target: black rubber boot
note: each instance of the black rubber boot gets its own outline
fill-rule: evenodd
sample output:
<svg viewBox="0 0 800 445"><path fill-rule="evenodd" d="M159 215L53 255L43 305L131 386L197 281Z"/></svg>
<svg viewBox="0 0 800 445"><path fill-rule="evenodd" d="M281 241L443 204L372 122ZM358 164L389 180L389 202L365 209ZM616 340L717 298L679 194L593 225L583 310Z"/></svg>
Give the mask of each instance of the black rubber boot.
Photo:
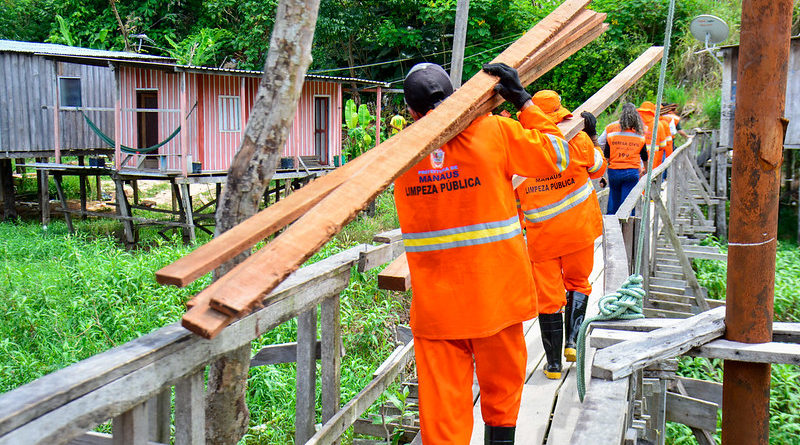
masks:
<svg viewBox="0 0 800 445"><path fill-rule="evenodd" d="M550 379L560 379L562 370L561 359L561 354L563 331L562 313L556 313L554 314L539 314L539 322L541 330L542 339L547 361L543 369L545 376Z"/></svg>
<svg viewBox="0 0 800 445"><path fill-rule="evenodd" d="M485 425L484 445L513 445L515 436L515 427L500 427Z"/></svg>
<svg viewBox="0 0 800 445"><path fill-rule="evenodd" d="M580 292L570 290L567 294L567 304L565 308L565 317L564 321L565 329L565 334L564 355L567 362L575 362L577 354L576 348L577 340L581 324L584 320L588 301L588 296Z"/></svg>

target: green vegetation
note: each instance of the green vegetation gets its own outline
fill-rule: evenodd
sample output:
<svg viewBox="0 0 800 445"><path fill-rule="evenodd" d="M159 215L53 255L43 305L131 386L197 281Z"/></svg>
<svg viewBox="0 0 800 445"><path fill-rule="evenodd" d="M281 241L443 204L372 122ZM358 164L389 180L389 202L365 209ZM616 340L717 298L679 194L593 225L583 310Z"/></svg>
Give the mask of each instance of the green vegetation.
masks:
<svg viewBox="0 0 800 445"><path fill-rule="evenodd" d="M772 376L770 394L770 444L800 444L800 368L796 366L778 364L772 366ZM796 244L780 241L778 247L776 265L774 310L774 321L800 322L800 300L797 290L800 285L800 250ZM708 289L710 298L725 299L727 268L726 263L721 261L696 259L694 263L699 282ZM685 357L680 359L679 376L722 382L723 374L723 360ZM677 445L697 443L688 427L670 422L668 429L667 443ZM718 246L721 252L727 252L727 245L710 237L703 244ZM721 418L721 412L718 416L718 441Z"/></svg>
<svg viewBox="0 0 800 445"><path fill-rule="evenodd" d="M154 279L153 272L191 251L176 238L168 242L146 232L142 249L127 251L111 237L103 234L109 223L98 221L76 222L78 235L69 235L63 222L55 220L45 231L37 222L0 225L0 294L5 295L0 304L0 394L30 381L179 320L184 311L185 301L211 282L209 274L185 289L159 286ZM341 297L343 339L347 354L343 357L342 400L347 401L359 392L372 378L372 373L394 348L392 336L394 324L406 324L411 295L378 290L374 271L362 274L354 270L350 284ZM250 372L248 404L251 410L251 429L243 442L249 444L291 443L294 432L295 364L255 367ZM309 261L315 262L362 242L369 242L375 233L397 227L397 218L391 193L384 193L377 199L375 217L359 216ZM253 354L265 345L296 341L296 321L289 321L252 342Z"/></svg>

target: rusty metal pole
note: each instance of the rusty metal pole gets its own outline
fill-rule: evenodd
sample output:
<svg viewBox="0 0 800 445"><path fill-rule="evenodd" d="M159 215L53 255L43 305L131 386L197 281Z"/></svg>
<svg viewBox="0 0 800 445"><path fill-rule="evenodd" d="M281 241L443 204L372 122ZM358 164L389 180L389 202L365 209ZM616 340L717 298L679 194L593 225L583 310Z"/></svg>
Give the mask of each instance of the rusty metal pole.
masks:
<svg viewBox="0 0 800 445"><path fill-rule="evenodd" d="M734 132L727 289L726 330L725 339L748 343L768 342L772 340L772 330L779 186L784 134L781 122L785 104L792 10L792 0L743 0ZM769 408L770 364L724 361L722 444L769 444Z"/></svg>

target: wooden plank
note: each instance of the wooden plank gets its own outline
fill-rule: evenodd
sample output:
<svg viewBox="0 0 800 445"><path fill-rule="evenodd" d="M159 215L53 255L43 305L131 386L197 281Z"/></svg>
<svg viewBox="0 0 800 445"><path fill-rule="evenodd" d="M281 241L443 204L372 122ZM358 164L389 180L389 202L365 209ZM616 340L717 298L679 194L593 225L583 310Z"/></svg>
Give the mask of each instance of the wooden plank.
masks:
<svg viewBox="0 0 800 445"><path fill-rule="evenodd" d="M204 383L204 371L200 370L185 377L176 384L175 391L175 445L203 445L205 441L205 406Z"/></svg>
<svg viewBox="0 0 800 445"><path fill-rule="evenodd" d="M652 363L679 355L695 346L701 345L724 334L724 322L725 308L719 308L702 313L686 320L678 326L670 326L653 331L649 334L647 339L621 343L598 351L595 357L592 375L601 378L614 380L630 375L635 369L640 369Z"/></svg>
<svg viewBox="0 0 800 445"><path fill-rule="evenodd" d="M693 313L692 308L694 307L690 304L682 303L678 302L666 301L651 299L648 302L648 307L655 309L691 314Z"/></svg>
<svg viewBox="0 0 800 445"><path fill-rule="evenodd" d="M254 338L295 316L300 312L343 290L349 283L350 269L358 257L359 248L352 248L326 259L300 269L273 292L277 301L268 307L254 313L235 324L217 339L210 342L193 335L176 324L165 327L116 348L43 377L0 396L0 440L12 443L34 443L38 441L60 440L65 441L83 434L86 430L144 401L161 391L163 387L202 367L219 356L250 342Z"/></svg>
<svg viewBox="0 0 800 445"><path fill-rule="evenodd" d="M68 442L67 445L113 445L113 438L111 434L100 433L91 431L86 433L82 436L76 438ZM161 445L161 443L152 441L147 443L150 445Z"/></svg>
<svg viewBox="0 0 800 445"><path fill-rule="evenodd" d="M716 430L716 422L711 430L705 430L691 426L689 427L697 440L699 445L716 445L716 440L711 432ZM677 393L683 396L689 396L681 380L677 379L672 381L672 382L677 390ZM721 405L717 404L717 409L721 408ZM720 397L721 395L721 387L720 389ZM716 411L715 413L715 421L716 419Z"/></svg>
<svg viewBox="0 0 800 445"><path fill-rule="evenodd" d="M686 355L699 357L714 358L747 362L800 365L800 344L775 342L751 344L718 339L694 348L686 352Z"/></svg>
<svg viewBox="0 0 800 445"><path fill-rule="evenodd" d="M690 313L673 311L661 309L644 308L643 312L646 317L656 318L660 318L683 319L691 317L693 315Z"/></svg>
<svg viewBox="0 0 800 445"><path fill-rule="evenodd" d="M777 342L794 343L800 343L800 323L777 322L773 322L773 341Z"/></svg>
<svg viewBox="0 0 800 445"><path fill-rule="evenodd" d="M113 439L112 441L113 445L147 445L149 432L147 411L144 403L135 406L129 410L114 418L112 423Z"/></svg>
<svg viewBox="0 0 800 445"><path fill-rule="evenodd" d="M253 367L286 363L293 363L297 361L297 342L291 342L282 344L268 345L263 348L251 358L250 367ZM315 358L320 359L322 355L322 342L317 340L314 350Z"/></svg>
<svg viewBox="0 0 800 445"><path fill-rule="evenodd" d="M149 421L149 440L162 443L170 443L171 430L171 413L172 409L171 402L171 388L167 388L156 396L147 401L147 406Z"/></svg>
<svg viewBox="0 0 800 445"><path fill-rule="evenodd" d="M404 252L378 274L378 288L387 290L404 291L411 289L411 281L406 254Z"/></svg>
<svg viewBox="0 0 800 445"><path fill-rule="evenodd" d="M620 443L627 427L626 416L629 404L628 395L630 384L630 378L624 378L619 380L609 381L592 379L591 390L587 392L586 397L572 436L569 442L572 445L582 445L615 444Z"/></svg>
<svg viewBox="0 0 800 445"><path fill-rule="evenodd" d="M722 384L712 381L689 378L677 376L671 385L670 390L698 399L706 401L715 404L721 408L723 397L723 389ZM677 387L679 381L684 390L681 392Z"/></svg>
<svg viewBox="0 0 800 445"><path fill-rule="evenodd" d="M683 251L682 245L678 239L666 209L658 193L651 193L651 198L655 205L656 211L660 213L663 219L664 225L664 232L669 239L681 263L685 277L689 283L690 287L694 292L695 299L699 308L703 311L708 311L710 307L706 301L702 288L697 280L691 263Z"/></svg>
<svg viewBox="0 0 800 445"><path fill-rule="evenodd" d="M702 400L670 392L666 392L666 420L683 424L691 427L709 431L716 431L717 423L717 415L718 405Z"/></svg>
<svg viewBox="0 0 800 445"><path fill-rule="evenodd" d="M360 254L358 263L357 270L362 273L392 261L397 255L394 253L402 251L396 247L402 246L402 242L394 242L396 243L385 244L378 246L365 245L365 250Z"/></svg>
<svg viewBox="0 0 800 445"><path fill-rule="evenodd" d="M364 413L405 367L408 362L413 356L413 340L402 349L402 351L380 377L373 379L370 383L318 430L305 445L319 445L332 443Z"/></svg>
<svg viewBox="0 0 800 445"><path fill-rule="evenodd" d="M316 399L316 358L313 352L317 341L317 314L316 305L297 317L297 337L298 341L297 354L296 398L295 419L295 443L304 443L315 433L316 415L315 405Z"/></svg>
<svg viewBox="0 0 800 445"><path fill-rule="evenodd" d="M479 72L427 115L382 144L394 146L389 152L383 153L372 165L369 172L352 177L324 199L308 213L274 240L196 296L200 303L185 314L182 320L184 326L205 337L211 338L237 317L245 314L255 305L262 303L265 295L318 249L345 224L354 218L363 206L373 199L404 171L468 126L484 109L485 105L494 93L497 78L484 72ZM587 0L568 0L497 57L494 62L505 62L512 66L518 66L573 15L585 4Z"/></svg>
<svg viewBox="0 0 800 445"><path fill-rule="evenodd" d="M343 347L342 340L340 304L340 296L336 295L323 301L321 305L321 324L322 328L321 335L322 339L321 370L322 414L322 421L325 422L333 417L339 409L341 401L341 360Z"/></svg>
<svg viewBox="0 0 800 445"><path fill-rule="evenodd" d="M441 135L441 142L435 138L432 143L442 143L461 131L476 117L485 112L481 105L489 100L496 80L485 73L479 73L475 79L470 81L457 91L456 100L445 101L433 119L425 119L428 124L410 127L350 162L295 192L286 199L266 209L220 237L219 242L213 241L207 244L208 248L193 255L189 255L159 271L156 278L163 284L185 285L254 245L260 240L298 218L324 199L345 182L350 182L366 170L373 175L397 168L395 164L382 166L379 161L398 153L399 147L414 147L416 152L423 152L413 158L422 158L436 147L424 145L418 145L427 133ZM543 45L555 32L561 28L587 4L589 0L571 0L544 19L518 41L513 44L495 60L517 67L529 56ZM368 199L362 201L349 196L347 200L336 200L350 218L350 212L356 213L378 193L371 187L358 195L368 195ZM442 128L432 121L441 120L443 125L457 119L466 110L470 110L445 134L441 134ZM333 236L326 231L315 236ZM408 162L398 156L398 163L403 164ZM473 104L474 109L469 109L466 104Z"/></svg>
<svg viewBox="0 0 800 445"><path fill-rule="evenodd" d="M399 228L383 232L375 235L373 238L373 242L390 244L396 242L402 241L402 233L400 228Z"/></svg>

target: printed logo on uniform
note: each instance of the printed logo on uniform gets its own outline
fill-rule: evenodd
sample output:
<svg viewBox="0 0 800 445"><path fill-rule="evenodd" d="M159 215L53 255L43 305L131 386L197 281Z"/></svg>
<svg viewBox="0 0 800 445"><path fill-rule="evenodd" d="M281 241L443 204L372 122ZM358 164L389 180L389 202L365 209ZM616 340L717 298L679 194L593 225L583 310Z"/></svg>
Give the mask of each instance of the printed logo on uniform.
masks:
<svg viewBox="0 0 800 445"><path fill-rule="evenodd" d="M440 147L431 153L430 158L431 163L433 168L436 169L442 168L444 163L445 155L444 151Z"/></svg>

